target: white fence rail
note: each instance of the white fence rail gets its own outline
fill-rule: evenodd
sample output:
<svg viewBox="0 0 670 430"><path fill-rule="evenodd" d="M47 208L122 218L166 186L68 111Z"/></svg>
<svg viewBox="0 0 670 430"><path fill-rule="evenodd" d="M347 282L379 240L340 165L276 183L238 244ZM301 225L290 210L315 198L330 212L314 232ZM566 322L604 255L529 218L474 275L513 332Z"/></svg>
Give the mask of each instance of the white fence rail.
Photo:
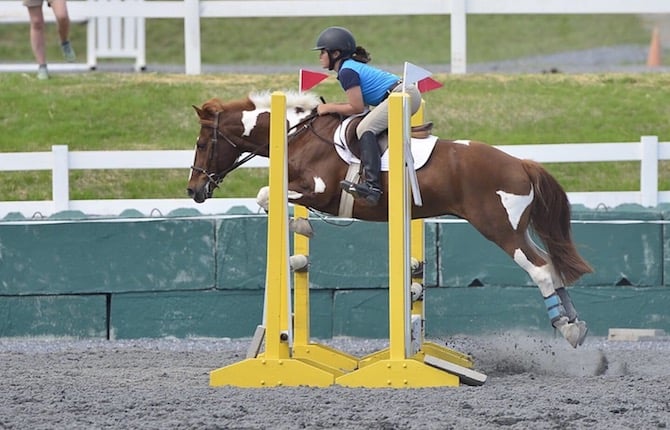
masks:
<svg viewBox="0 0 670 430"><path fill-rule="evenodd" d="M450 15L451 71L458 74L466 73L467 55L467 16L476 14L670 14L670 1L666 0L441 0L220 0L175 0L171 1L119 0L69 0L70 15L75 20L94 20L112 18L142 20L141 36L144 41L143 20L149 18L184 18L185 74L201 74L201 61L200 18L331 16L410 15ZM20 2L0 1L0 22L21 19L27 21L27 13ZM436 41L445 36L436 28ZM129 52L128 57L136 58L137 53ZM89 40L94 29L89 28Z"/></svg>
<svg viewBox="0 0 670 430"><path fill-rule="evenodd" d="M15 211L26 217L47 216L66 210L77 210L89 215L118 215L129 209L135 209L147 216L159 214L164 215L178 208L194 208L205 214L222 214L235 206L243 206L254 212L260 210L254 198L213 198L202 204L197 204L190 199L70 200L69 174L71 170L120 169L184 169L184 190L186 186L188 171L194 155L193 150L149 151L69 151L66 145L54 145L51 152L9 153L0 153L0 172L47 170L52 171L52 201L22 201L0 202L0 220ZM568 196L572 204L582 204L592 209L601 206L612 207L626 203L636 203L649 208L670 201L670 191L658 191L658 161L670 159L670 142L659 142L657 136L642 136L639 142L619 143L552 144L534 145L504 145L497 148L521 158L529 158L543 163L640 161L640 191L599 192L570 192ZM268 167L267 159L254 157L244 168Z"/></svg>

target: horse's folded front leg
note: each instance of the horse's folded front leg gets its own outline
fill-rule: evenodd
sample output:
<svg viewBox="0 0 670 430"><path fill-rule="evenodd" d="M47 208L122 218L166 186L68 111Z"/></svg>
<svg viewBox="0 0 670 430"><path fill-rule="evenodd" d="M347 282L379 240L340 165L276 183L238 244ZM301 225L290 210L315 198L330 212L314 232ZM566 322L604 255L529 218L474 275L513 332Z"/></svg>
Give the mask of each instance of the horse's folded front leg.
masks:
<svg viewBox="0 0 670 430"><path fill-rule="evenodd" d="M312 238L314 233L311 224L308 219L302 218L296 219L289 219L289 230L307 237ZM257 195L257 204L267 212L269 211L269 203L270 193L269 186L265 186L260 189ZM289 191L289 201L293 196L296 198L300 198L295 196L301 193Z"/></svg>
<svg viewBox="0 0 670 430"><path fill-rule="evenodd" d="M263 186L259 191L256 198L257 204L267 212L268 212L269 208L269 186Z"/></svg>

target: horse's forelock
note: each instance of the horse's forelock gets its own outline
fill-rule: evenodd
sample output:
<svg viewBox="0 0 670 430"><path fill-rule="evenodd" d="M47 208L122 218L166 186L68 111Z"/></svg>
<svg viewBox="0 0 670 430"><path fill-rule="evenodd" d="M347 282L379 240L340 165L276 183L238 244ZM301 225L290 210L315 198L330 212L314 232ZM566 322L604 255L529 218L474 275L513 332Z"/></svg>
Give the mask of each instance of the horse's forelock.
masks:
<svg viewBox="0 0 670 430"><path fill-rule="evenodd" d="M201 109L204 111L211 113L219 112L223 110L223 103L220 99L216 98L211 98L213 99L208 100L203 104Z"/></svg>
<svg viewBox="0 0 670 430"><path fill-rule="evenodd" d="M253 110L255 107L253 102L248 98L241 99L228 102L224 102L217 98L212 98L204 103L201 109L202 110L213 114L217 112L228 111L237 112L235 111L249 110Z"/></svg>

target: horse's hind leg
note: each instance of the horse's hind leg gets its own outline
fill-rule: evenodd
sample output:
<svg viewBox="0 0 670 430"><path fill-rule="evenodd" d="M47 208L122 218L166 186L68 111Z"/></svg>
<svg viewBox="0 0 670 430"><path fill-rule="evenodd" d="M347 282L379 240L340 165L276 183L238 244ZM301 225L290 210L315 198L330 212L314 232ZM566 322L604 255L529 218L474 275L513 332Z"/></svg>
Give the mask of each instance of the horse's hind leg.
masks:
<svg viewBox="0 0 670 430"><path fill-rule="evenodd" d="M576 347L582 344L586 336L588 329L585 322L578 319L578 314L567 291L561 279L556 272L548 254L534 243L526 230L523 245L515 250L513 257L516 263L527 272L538 286L543 296L546 308L553 327L555 327L572 346ZM541 262L544 264L533 264L529 258L537 262Z"/></svg>

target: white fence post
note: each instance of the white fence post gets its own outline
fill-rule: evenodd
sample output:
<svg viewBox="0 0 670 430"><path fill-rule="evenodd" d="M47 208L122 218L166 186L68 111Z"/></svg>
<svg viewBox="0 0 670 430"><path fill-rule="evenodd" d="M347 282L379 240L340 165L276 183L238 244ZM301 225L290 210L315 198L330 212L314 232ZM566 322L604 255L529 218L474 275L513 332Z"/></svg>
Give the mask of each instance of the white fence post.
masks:
<svg viewBox="0 0 670 430"><path fill-rule="evenodd" d="M54 207L54 212L64 211L69 209L69 160L68 145L53 145L52 148L53 157L52 180L52 196Z"/></svg>
<svg viewBox="0 0 670 430"><path fill-rule="evenodd" d="M465 74L467 61L466 54L467 35L466 31L467 25L466 0L451 0L451 13L450 17L451 31L451 73L456 74Z"/></svg>
<svg viewBox="0 0 670 430"><path fill-rule="evenodd" d="M185 73L189 75L199 75L201 72L201 57L200 34L200 5L199 0L184 0L184 5L185 9L184 14L185 55Z"/></svg>
<svg viewBox="0 0 670 430"><path fill-rule="evenodd" d="M659 148L657 136L641 136L641 152L640 175L641 205L647 207L657 206L658 202L658 178Z"/></svg>

